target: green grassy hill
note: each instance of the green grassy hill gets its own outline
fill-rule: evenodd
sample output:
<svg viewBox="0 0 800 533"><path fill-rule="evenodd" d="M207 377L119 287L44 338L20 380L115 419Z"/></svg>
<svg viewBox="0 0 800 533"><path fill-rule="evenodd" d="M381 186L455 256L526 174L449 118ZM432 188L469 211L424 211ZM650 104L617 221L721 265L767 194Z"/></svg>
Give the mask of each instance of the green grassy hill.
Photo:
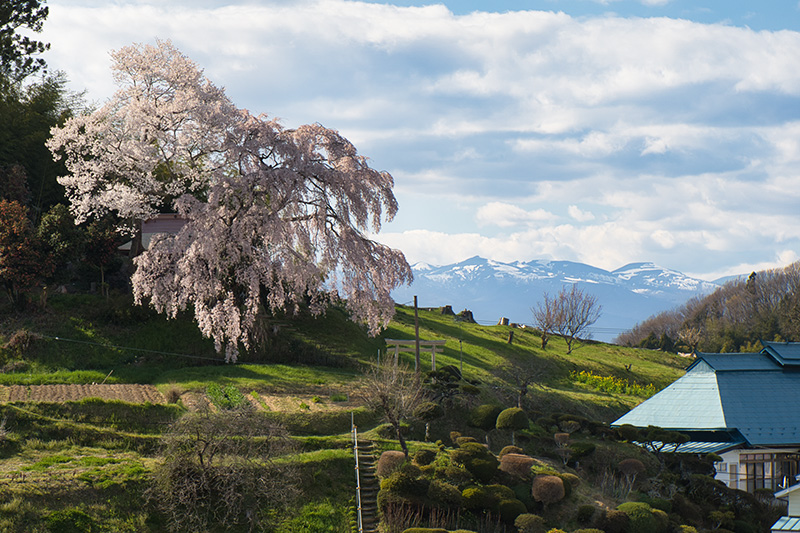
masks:
<svg viewBox="0 0 800 533"><path fill-rule="evenodd" d="M159 440L170 424L203 398L215 398L211 391L234 390L258 409L287 426L299 449L290 459L302 488L304 504L278 517L279 531L347 531L354 486L349 432L351 416L379 450L398 449L397 443L379 426L379 417L360 406L361 374L380 357L387 357L384 339L414 339L414 311L403 306L381 338L369 338L361 327L348 321L340 309L332 309L323 317L276 318L264 325L263 350L243 356L238 365L224 364L187 317L169 321L118 296L110 300L88 295L53 295L46 311L14 316L5 309L0 330L0 466L0 531L164 531L165 520L145 497L153 467L159 460ZM445 417L433 424L431 441L448 442L451 429L486 440L486 432L465 426L464 410L488 403L506 407L517 404L520 376L533 381L522 401L532 420L566 412L599 422L609 422L681 375L688 361L672 354L587 342L567 356L564 341L554 337L543 351L540 337L530 329L514 329L513 341L508 343L510 327L476 325L436 311L419 311L420 338L447 340L443 353L437 355L437 366L460 366L473 387ZM38 385L91 383L153 385L172 403L140 403L94 399L65 401L13 401L12 394L27 393L30 400L44 390ZM423 442L418 428L411 427L411 450L430 448L432 444ZM530 442L547 442L547 430L533 428ZM430 370L430 355L422 352L422 371ZM413 367L413 354L402 353L402 362ZM585 488L588 497L601 498L595 489ZM492 435L498 447L505 442Z"/></svg>

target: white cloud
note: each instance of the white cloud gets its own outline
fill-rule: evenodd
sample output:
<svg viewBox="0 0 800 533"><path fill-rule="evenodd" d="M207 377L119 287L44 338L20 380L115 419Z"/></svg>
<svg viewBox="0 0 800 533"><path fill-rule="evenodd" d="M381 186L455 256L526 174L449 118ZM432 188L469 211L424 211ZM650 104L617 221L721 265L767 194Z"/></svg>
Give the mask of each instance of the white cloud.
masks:
<svg viewBox="0 0 800 533"><path fill-rule="evenodd" d="M515 205L499 202L492 202L479 208L476 215L478 222L485 225L493 225L501 227L510 227L522 225L530 225L538 222L552 220L557 218L555 215L542 209L538 209L531 211L527 211Z"/></svg>
<svg viewBox="0 0 800 533"><path fill-rule="evenodd" d="M700 273L792 260L788 250L800 250L800 111L800 33L789 31L775 32L665 18L573 17L560 13L530 11L457 16L441 5L413 8L339 0L236 2L144 1L52 0L43 38L53 44L46 57L52 68L65 70L76 89L88 88L90 99L102 100L113 93L108 51L133 43L168 38L199 64L240 106L281 117L288 127L318 121L343 132L376 167L394 174L401 213L385 234L417 261L450 262L477 254L501 260L545 258L579 260L611 269L636 260L651 260L670 267ZM644 5L661 6L668 0L640 0Z"/></svg>
<svg viewBox="0 0 800 533"><path fill-rule="evenodd" d="M595 216L591 212L585 211L580 210L577 205L570 205L568 209L568 213L571 217L577 221L581 222L585 222L590 221L595 219Z"/></svg>

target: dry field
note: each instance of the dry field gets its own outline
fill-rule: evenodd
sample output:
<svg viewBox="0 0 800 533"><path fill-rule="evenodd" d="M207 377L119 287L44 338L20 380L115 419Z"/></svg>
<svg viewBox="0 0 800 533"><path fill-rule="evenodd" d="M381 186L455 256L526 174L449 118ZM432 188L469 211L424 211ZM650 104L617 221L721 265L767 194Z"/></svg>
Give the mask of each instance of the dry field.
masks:
<svg viewBox="0 0 800 533"><path fill-rule="evenodd" d="M127 384L56 384L54 385L13 385L0 387L0 402L57 402L76 401L88 398L97 398L105 400L119 400L134 403L153 403L162 404L167 402L165 398L153 385Z"/></svg>

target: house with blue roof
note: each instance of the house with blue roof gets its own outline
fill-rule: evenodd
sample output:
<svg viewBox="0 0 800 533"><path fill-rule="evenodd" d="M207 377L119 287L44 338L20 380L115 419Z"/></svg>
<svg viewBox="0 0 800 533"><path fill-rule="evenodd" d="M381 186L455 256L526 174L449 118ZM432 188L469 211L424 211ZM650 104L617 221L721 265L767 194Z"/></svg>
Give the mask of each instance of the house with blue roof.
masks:
<svg viewBox="0 0 800 533"><path fill-rule="evenodd" d="M779 518L771 528L771 533L790 532L788 531L796 532L800 531L800 484L796 484L776 493L774 497L787 501L788 505L787 515Z"/></svg>
<svg viewBox="0 0 800 533"><path fill-rule="evenodd" d="M614 422L615 427L627 424L642 428L654 426L689 434L690 442L664 449L678 453L716 453L723 459L716 464L716 478L732 488L753 492L761 487L777 491L794 485L800 469L800 343L762 342L763 349L757 353L699 354L682 377Z"/></svg>

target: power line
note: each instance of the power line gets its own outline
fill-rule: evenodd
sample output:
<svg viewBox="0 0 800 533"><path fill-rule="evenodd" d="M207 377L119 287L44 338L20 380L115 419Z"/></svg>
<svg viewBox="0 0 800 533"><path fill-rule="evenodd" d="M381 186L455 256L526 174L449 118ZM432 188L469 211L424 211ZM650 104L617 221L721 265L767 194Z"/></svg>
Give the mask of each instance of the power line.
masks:
<svg viewBox="0 0 800 533"><path fill-rule="evenodd" d="M37 334L39 337L52 340L64 342L70 342L80 344L96 346L109 349L116 349L155 354L182 357L194 359L212 361L222 363L221 359L209 357L169 352L122 346L79 340L47 335Z"/></svg>

